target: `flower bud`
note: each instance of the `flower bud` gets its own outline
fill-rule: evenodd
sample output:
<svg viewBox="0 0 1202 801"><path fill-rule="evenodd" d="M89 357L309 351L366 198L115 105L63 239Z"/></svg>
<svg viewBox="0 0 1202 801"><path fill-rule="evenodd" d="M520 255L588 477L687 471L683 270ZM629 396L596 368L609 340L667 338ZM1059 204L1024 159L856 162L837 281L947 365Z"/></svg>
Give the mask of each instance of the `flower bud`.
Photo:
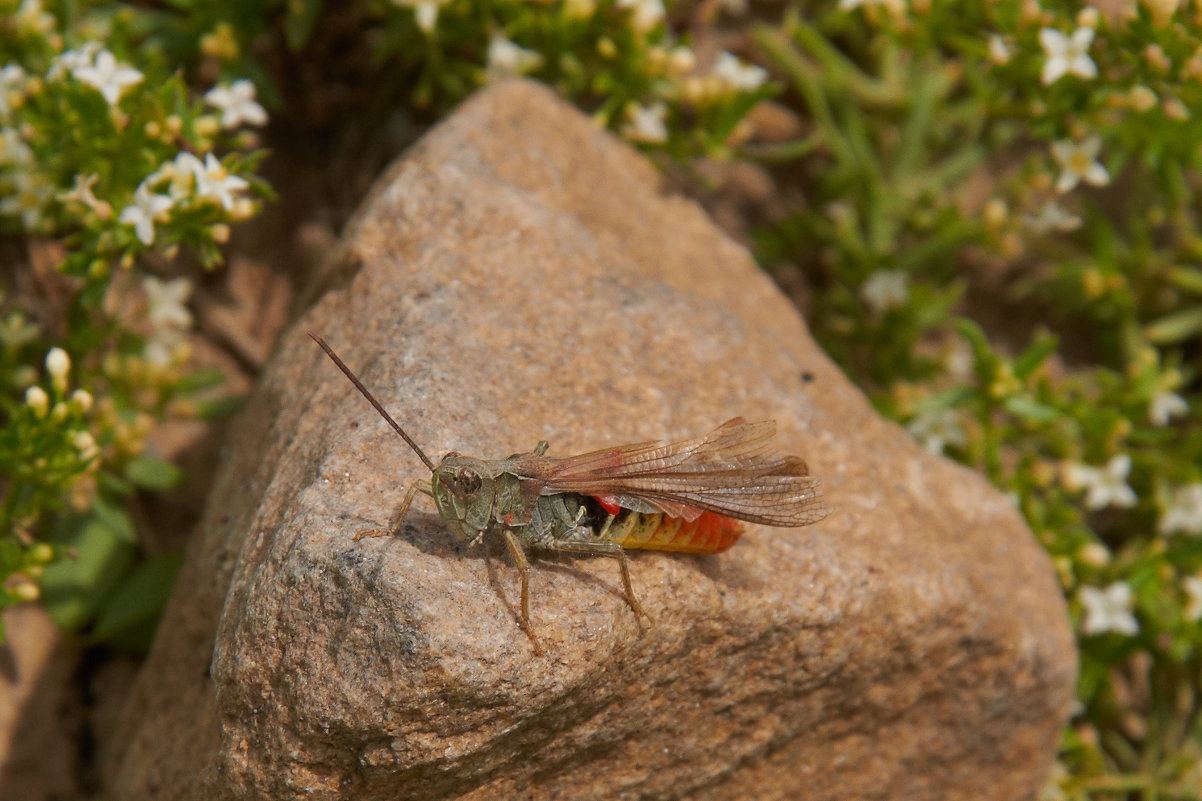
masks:
<svg viewBox="0 0 1202 801"><path fill-rule="evenodd" d="M51 377L54 388L60 392L66 391L67 380L70 369L70 359L68 355L63 349L56 347L50 350L45 361L45 366Z"/></svg>
<svg viewBox="0 0 1202 801"><path fill-rule="evenodd" d="M49 406L49 398L47 394L40 386L34 385L27 389L25 395L25 403L33 410L37 417L42 418L46 416Z"/></svg>

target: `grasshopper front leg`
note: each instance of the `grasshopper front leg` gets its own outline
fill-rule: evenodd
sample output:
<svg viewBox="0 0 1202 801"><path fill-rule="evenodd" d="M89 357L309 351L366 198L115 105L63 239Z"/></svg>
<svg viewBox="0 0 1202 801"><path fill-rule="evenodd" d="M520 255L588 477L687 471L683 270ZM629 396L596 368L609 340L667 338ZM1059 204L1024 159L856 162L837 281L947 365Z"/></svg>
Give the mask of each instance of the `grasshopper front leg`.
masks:
<svg viewBox="0 0 1202 801"><path fill-rule="evenodd" d="M429 496L434 497L430 481L418 479L410 483L401 505L393 517L388 529L367 529L357 532L354 536L355 541L370 537L389 536L395 536L399 535L404 519L415 495L419 490Z"/></svg>

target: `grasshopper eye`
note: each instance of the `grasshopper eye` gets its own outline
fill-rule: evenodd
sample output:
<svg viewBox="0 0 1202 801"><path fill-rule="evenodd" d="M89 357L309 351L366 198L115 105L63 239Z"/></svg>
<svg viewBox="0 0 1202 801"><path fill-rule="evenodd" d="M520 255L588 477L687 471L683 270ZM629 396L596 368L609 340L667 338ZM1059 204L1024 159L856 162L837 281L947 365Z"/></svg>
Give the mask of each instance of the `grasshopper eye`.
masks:
<svg viewBox="0 0 1202 801"><path fill-rule="evenodd" d="M482 483L479 474L469 468L465 468L459 473L458 480L459 487L463 493L470 495L475 494L480 488Z"/></svg>

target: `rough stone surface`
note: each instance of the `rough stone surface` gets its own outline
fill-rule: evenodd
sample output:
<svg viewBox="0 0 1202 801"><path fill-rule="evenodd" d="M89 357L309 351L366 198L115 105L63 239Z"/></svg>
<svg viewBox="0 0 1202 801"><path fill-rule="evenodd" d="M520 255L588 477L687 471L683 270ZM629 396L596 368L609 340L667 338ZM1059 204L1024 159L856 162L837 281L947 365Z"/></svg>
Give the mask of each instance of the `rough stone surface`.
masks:
<svg viewBox="0 0 1202 801"><path fill-rule="evenodd" d="M127 714L129 734L113 796L125 799L636 799L1021 799L1034 793L1049 766L1072 697L1075 657L1066 611L1047 559L1006 499L974 474L926 453L882 419L815 346L795 312L741 248L720 234L693 203L659 193L652 166L540 87L513 81L484 90L387 172L345 235L341 255L321 275L312 304L288 333L237 427L198 540ZM782 449L804 456L824 481L832 515L806 530L752 527L734 550L711 558L639 553L632 560L633 581L656 624L641 631L625 602L612 560L540 560L532 577L533 621L547 653L539 658L515 623L518 576L497 544L459 546L420 497L398 538L354 539L356 531L385 524L422 466L306 336L306 329L322 333L435 458L450 450L499 458L549 439L552 455L642 439L696 435L736 414L777 419Z"/></svg>
<svg viewBox="0 0 1202 801"><path fill-rule="evenodd" d="M71 679L78 660L78 653L64 644L56 626L42 608L31 604L11 608L2 614L7 639L0 647L0 801L39 801L43 799L73 799L79 797L77 784L78 754L73 746L80 726L78 715L71 715Z"/></svg>

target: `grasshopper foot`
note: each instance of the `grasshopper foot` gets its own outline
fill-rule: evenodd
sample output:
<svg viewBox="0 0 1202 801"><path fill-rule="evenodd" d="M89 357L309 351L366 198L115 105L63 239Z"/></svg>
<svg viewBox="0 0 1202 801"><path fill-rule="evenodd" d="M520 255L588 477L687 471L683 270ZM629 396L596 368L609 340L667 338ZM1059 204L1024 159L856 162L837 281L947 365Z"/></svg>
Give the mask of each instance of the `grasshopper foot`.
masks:
<svg viewBox="0 0 1202 801"><path fill-rule="evenodd" d="M545 652L542 648L530 625L529 621L524 621L518 617L517 621L519 626L529 639L533 649L535 656L543 656Z"/></svg>
<svg viewBox="0 0 1202 801"><path fill-rule="evenodd" d="M368 538L391 536L394 532L388 529L373 528L361 530L354 534L353 540L357 542L363 539Z"/></svg>

